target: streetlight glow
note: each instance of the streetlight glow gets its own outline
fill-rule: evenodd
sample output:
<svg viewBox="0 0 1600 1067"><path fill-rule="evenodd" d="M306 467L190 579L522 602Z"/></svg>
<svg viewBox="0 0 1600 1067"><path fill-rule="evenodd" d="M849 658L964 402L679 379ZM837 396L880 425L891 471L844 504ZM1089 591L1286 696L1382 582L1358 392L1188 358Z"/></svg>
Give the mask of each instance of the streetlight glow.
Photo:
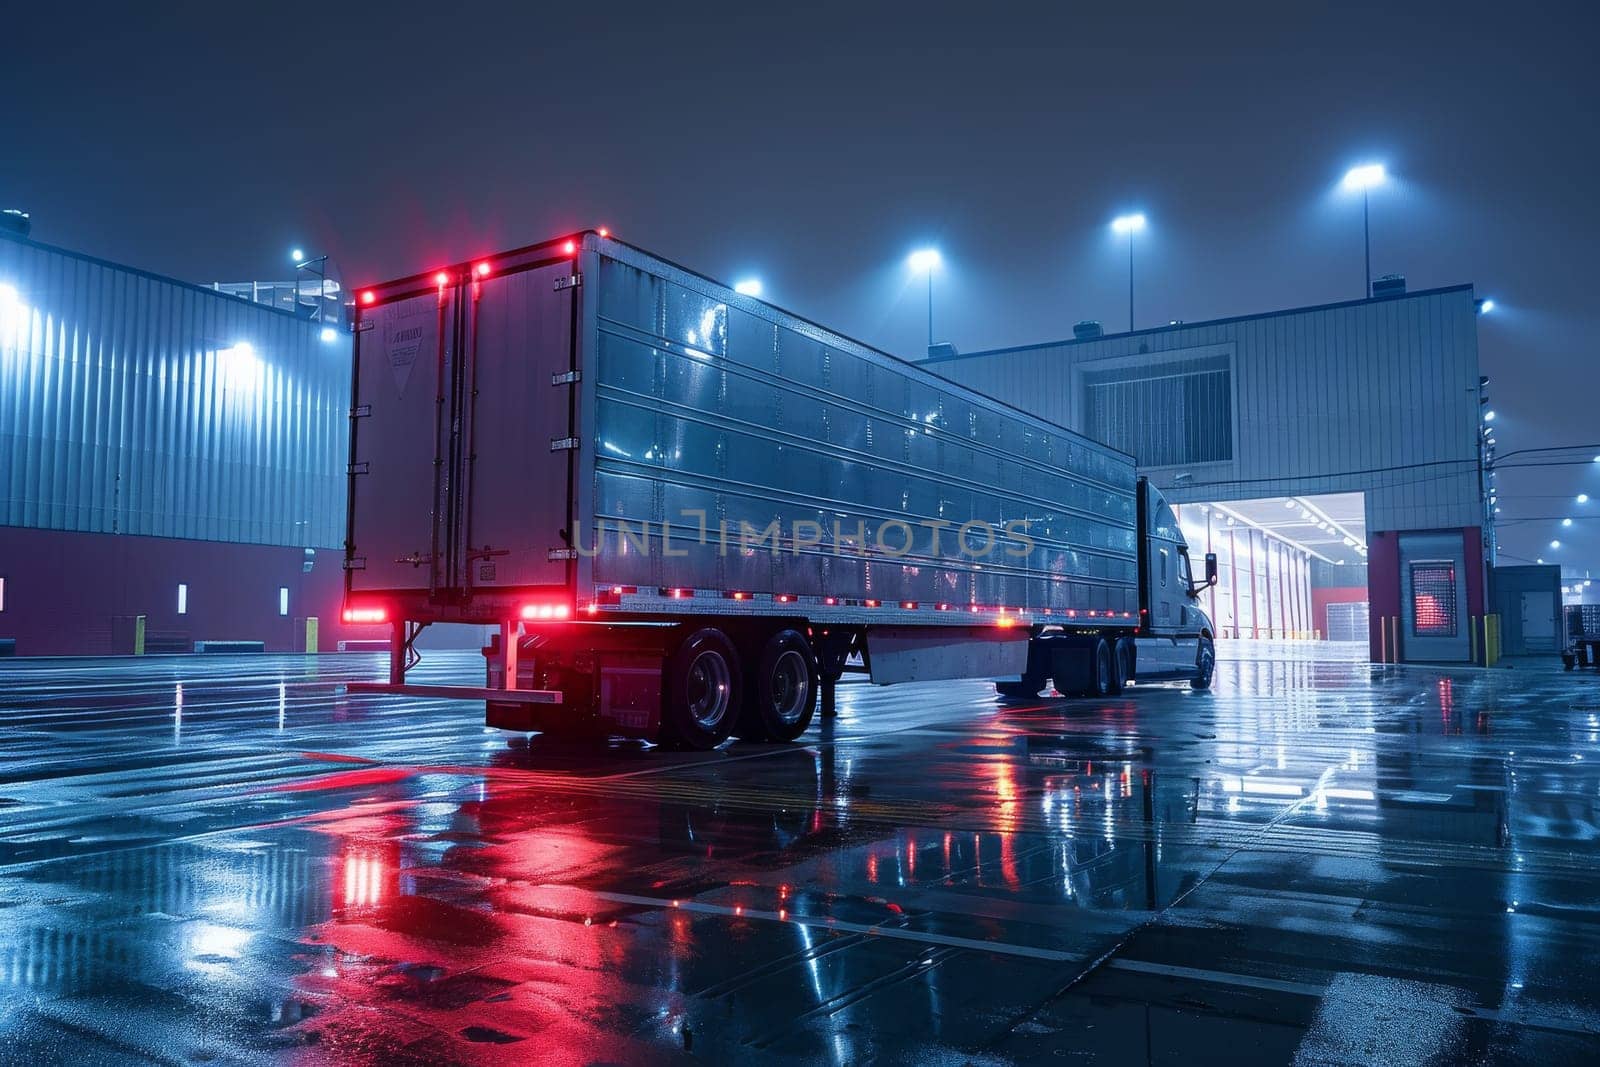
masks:
<svg viewBox="0 0 1600 1067"><path fill-rule="evenodd" d="M928 321L928 347L932 349L934 336L933 329L933 278L935 270L942 264L942 256L936 247L927 247L913 251L907 259L912 270L925 272L927 283Z"/></svg>
<svg viewBox="0 0 1600 1067"><path fill-rule="evenodd" d="M1495 411L1491 409L1485 412L1484 417L1484 422L1493 422L1496 416Z"/></svg>
<svg viewBox="0 0 1600 1067"><path fill-rule="evenodd" d="M1577 503L1584 504L1590 500L1589 495L1585 493L1579 493L1576 498Z"/></svg>
<svg viewBox="0 0 1600 1067"><path fill-rule="evenodd" d="M291 250L291 259L294 263L298 264L305 261L305 253L301 248L296 247Z"/></svg>
<svg viewBox="0 0 1600 1067"><path fill-rule="evenodd" d="M1552 540L1550 543L1550 549L1559 549L1561 546L1561 542L1558 540Z"/></svg>
<svg viewBox="0 0 1600 1067"><path fill-rule="evenodd" d="M1480 312L1486 314L1492 312L1495 308L1496 304L1492 298L1485 298L1480 305Z"/></svg>
<svg viewBox="0 0 1600 1067"><path fill-rule="evenodd" d="M1363 212L1364 274L1362 300L1372 298L1372 274L1370 258L1370 191L1384 184L1387 179L1386 171L1382 163L1370 163L1351 168L1344 177L1342 184L1345 190L1352 193L1358 192L1362 195Z"/></svg>
<svg viewBox="0 0 1600 1067"><path fill-rule="evenodd" d="M749 278L737 282L734 287L735 291L741 294L759 298L764 290L761 280L754 278Z"/></svg>
<svg viewBox="0 0 1600 1067"><path fill-rule="evenodd" d="M1351 168L1343 178L1342 185L1347 192L1363 192L1384 184L1387 179L1385 166L1380 163L1370 163Z"/></svg>
<svg viewBox="0 0 1600 1067"><path fill-rule="evenodd" d="M1563 519L1561 525L1564 527L1571 527L1573 520L1569 517Z"/></svg>
<svg viewBox="0 0 1600 1067"><path fill-rule="evenodd" d="M1128 246L1128 276L1129 332L1134 331L1134 235L1145 228L1147 219L1143 213L1132 213L1114 218L1111 223L1112 230L1116 233L1126 235Z"/></svg>
<svg viewBox="0 0 1600 1067"><path fill-rule="evenodd" d="M320 338L323 343L334 343L338 338L338 331L334 328L330 326L324 326L320 333Z"/></svg>

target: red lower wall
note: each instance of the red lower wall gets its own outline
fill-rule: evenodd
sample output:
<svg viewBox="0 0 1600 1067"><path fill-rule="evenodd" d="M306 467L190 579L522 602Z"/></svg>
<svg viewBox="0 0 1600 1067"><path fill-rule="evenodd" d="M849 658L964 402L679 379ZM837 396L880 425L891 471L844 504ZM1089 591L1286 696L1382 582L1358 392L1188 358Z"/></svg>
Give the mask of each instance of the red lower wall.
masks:
<svg viewBox="0 0 1600 1067"><path fill-rule="evenodd" d="M319 649L334 650L341 639L386 639L387 627L348 627L339 622L342 593L341 551L329 549L316 550L309 574L304 571L305 549L295 548L0 527L0 579L4 580L0 638L15 638L17 655L105 654L131 652L132 616L145 615L147 643L206 640L251 640L264 642L268 651L301 651L306 616L319 618ZM178 584L187 584L187 613L178 615ZM279 616L279 588L289 589L288 616Z"/></svg>
<svg viewBox="0 0 1600 1067"><path fill-rule="evenodd" d="M1311 598L1313 626L1321 632L1322 637L1327 638L1329 631L1327 608L1329 604L1342 603L1363 602L1368 600L1368 590L1365 586L1353 587L1311 588Z"/></svg>

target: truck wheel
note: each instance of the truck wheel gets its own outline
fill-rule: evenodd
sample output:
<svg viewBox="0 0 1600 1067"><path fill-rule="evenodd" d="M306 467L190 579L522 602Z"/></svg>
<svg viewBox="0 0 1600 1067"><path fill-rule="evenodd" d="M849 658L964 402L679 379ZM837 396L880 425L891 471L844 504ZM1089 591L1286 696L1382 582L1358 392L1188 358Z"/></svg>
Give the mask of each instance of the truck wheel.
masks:
<svg viewBox="0 0 1600 1067"><path fill-rule="evenodd" d="M1127 684L1134 678L1134 651L1131 641L1126 638L1118 638L1114 643L1112 651L1112 673L1110 695L1119 695L1123 693Z"/></svg>
<svg viewBox="0 0 1600 1067"><path fill-rule="evenodd" d="M662 742L669 746L703 751L714 748L727 739L733 728L741 702L742 679L737 655L732 644L722 632L712 627L693 632L669 659L662 713Z"/></svg>
<svg viewBox="0 0 1600 1067"><path fill-rule="evenodd" d="M1112 695L1115 670L1111 646L1109 642L1102 638L1094 642L1090 696L1101 698Z"/></svg>
<svg viewBox="0 0 1600 1067"><path fill-rule="evenodd" d="M803 634L793 629L785 629L771 636L762 648L738 727L739 736L751 740L792 741L806 731L815 713L819 687L819 674L813 650Z"/></svg>
<svg viewBox="0 0 1600 1067"><path fill-rule="evenodd" d="M1196 673L1191 680L1191 688L1198 690L1206 690L1210 688L1213 680L1215 668L1215 659L1214 644L1211 638L1202 636L1199 641L1196 665Z"/></svg>

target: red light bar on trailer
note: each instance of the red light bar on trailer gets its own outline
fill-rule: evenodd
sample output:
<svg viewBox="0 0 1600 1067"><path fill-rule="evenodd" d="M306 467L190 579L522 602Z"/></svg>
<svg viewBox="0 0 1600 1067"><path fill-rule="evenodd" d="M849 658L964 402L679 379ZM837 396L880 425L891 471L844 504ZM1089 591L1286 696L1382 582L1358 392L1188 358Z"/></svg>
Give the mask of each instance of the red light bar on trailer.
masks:
<svg viewBox="0 0 1600 1067"><path fill-rule="evenodd" d="M540 604L527 604L522 607L520 613L523 620L547 621L565 619L570 616L570 607L564 603L544 603Z"/></svg>
<svg viewBox="0 0 1600 1067"><path fill-rule="evenodd" d="M342 617L344 622L351 624L365 624L382 623L386 621L387 615L386 609L382 607L355 607L343 609Z"/></svg>

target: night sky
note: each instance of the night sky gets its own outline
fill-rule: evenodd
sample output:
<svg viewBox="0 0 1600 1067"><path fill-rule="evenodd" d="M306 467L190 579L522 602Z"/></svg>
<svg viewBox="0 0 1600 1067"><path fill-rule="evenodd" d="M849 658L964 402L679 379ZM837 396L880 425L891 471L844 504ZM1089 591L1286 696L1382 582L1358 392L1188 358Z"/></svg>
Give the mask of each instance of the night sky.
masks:
<svg viewBox="0 0 1600 1067"><path fill-rule="evenodd" d="M352 285L593 225L721 279L759 274L771 301L902 356L919 356L925 340L925 293L903 264L912 247L937 243L947 262L936 292L936 334L966 351L1059 338L1084 317L1126 326L1126 250L1106 228L1114 214L1142 209L1151 221L1136 251L1138 325L1190 321L1354 298L1362 293L1360 207L1336 188L1348 165L1381 159L1396 180L1373 196L1373 273L1404 273L1412 289L1471 282L1498 304L1479 330L1502 449L1600 444L1595 251L1600 245L1597 4L1388 3L1119 5L1014 5L382 4L362 13L334 4L17 4L8 9L0 55L0 204L32 211L36 239L194 281L282 278L292 245L329 253ZM1502 473L1503 517L1600 514L1600 463ZM1502 563L1538 556L1600 571L1600 518L1580 518L1570 530L1544 520L1502 526Z"/></svg>

